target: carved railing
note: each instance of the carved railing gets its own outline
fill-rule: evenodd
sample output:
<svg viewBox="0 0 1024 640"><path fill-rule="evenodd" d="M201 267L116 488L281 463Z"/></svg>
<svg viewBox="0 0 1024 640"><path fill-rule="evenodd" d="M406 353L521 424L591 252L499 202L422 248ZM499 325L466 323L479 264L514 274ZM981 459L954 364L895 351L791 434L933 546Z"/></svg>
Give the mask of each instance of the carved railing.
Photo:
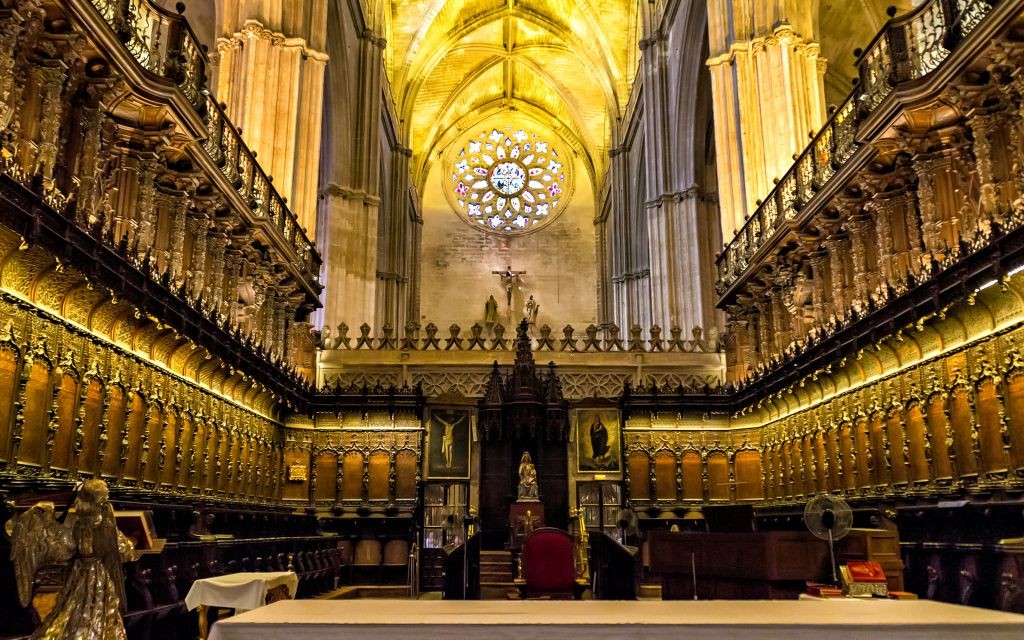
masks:
<svg viewBox="0 0 1024 640"><path fill-rule="evenodd" d="M320 260L314 245L299 226L297 218L274 187L270 178L256 160L256 156L245 144L237 130L206 87L205 73L208 63L206 53L183 15L184 5L178 2L178 16L146 0L89 0L139 64L148 71L174 81L205 123L209 137L203 148L233 183L239 194L251 208L254 217L269 219L287 246L295 253L295 261L300 264L304 275L311 279L318 273Z"/></svg>
<svg viewBox="0 0 1024 640"><path fill-rule="evenodd" d="M859 81L845 102L837 109L763 201L758 201L757 208L719 256L717 262L719 273L717 291L721 296L746 272L760 250L769 244L847 162L858 148L855 138L858 127L898 85L924 77L936 70L963 39L971 33L996 4L997 0L931 0L903 17L889 21L858 60Z"/></svg>
<svg viewBox="0 0 1024 640"><path fill-rule="evenodd" d="M284 364L295 361L289 347L290 327L318 305L320 257L285 202L206 86L207 56L185 19L143 0L71 0L53 5L36 0L0 1L0 79L0 137L0 183L3 199L17 205L4 207L4 224L19 232L26 244L40 244L81 275L122 295L128 288L142 295L125 297L143 312L207 328L197 332L203 347L239 353L244 346L286 377L295 378ZM157 287L146 284L129 272L132 267ZM91 259L76 262L75 251L87 251ZM35 200L48 205L34 210Z"/></svg>
<svg viewBox="0 0 1024 640"><path fill-rule="evenodd" d="M329 326L321 330L318 345L321 350L482 351L515 351L515 339L507 336L504 324L494 324L485 332L485 327L477 323L472 326L468 336L463 334L460 326L456 324L449 325L447 336L438 336L439 328L432 322L421 328L419 323L410 322L404 328L403 337L397 337L391 325L384 325L375 336L372 327L365 323L359 327L359 337L349 337L349 325L340 323L333 333ZM596 325L590 324L581 337L571 325L563 327L561 337L552 336L552 327L544 325L536 329L536 337L531 338L534 351L594 352L695 353L717 353L721 351L717 329L706 333L699 327L692 328L690 339L684 338L682 328L672 327L668 336L662 337L662 328L654 324L646 333L640 326L632 326L627 337L622 337L619 327L613 324Z"/></svg>

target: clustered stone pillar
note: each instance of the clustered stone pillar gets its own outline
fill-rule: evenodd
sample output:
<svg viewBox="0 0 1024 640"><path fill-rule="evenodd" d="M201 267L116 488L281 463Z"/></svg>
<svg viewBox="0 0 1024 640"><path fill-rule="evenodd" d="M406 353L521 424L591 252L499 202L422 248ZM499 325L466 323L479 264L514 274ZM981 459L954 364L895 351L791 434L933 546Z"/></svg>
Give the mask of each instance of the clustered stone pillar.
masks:
<svg viewBox="0 0 1024 640"><path fill-rule="evenodd" d="M812 8L800 0L773 3L771 10L754 10L759 0L708 0L709 38L711 55L707 63L711 73L715 121L716 146L723 236L729 240L756 206L756 201L765 197L773 187L773 179L782 177L792 165L793 156L806 146L809 133L819 130L826 118L823 80L825 68L810 22L793 26L794 22L812 14ZM736 16L757 16L752 25L734 23Z"/></svg>
<svg viewBox="0 0 1024 640"><path fill-rule="evenodd" d="M386 41L368 29L361 35L359 51L359 95L368 96L357 105L351 148L347 149L351 164L344 183L330 182L321 192L322 215L325 221L321 249L326 261L326 282L328 288L325 295L324 326L333 326L354 318L373 319L377 308L377 279L379 248L380 182L381 145L380 140L380 101L368 98L382 94L383 55Z"/></svg>
<svg viewBox="0 0 1024 640"><path fill-rule="evenodd" d="M219 70L216 96L227 104L228 118L239 128L246 143L257 155L257 160L266 172L274 178L274 185L296 215L300 225L312 237L316 230L316 205L323 104L324 77L327 55L310 47L306 39L274 32L258 20L246 19L239 31L218 41Z"/></svg>

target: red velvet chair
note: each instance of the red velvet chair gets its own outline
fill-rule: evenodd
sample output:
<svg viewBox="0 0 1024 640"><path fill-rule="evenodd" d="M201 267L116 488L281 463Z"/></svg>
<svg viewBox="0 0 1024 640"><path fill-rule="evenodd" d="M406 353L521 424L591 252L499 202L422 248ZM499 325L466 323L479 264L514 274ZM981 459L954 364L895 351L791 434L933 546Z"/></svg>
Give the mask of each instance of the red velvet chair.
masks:
<svg viewBox="0 0 1024 640"><path fill-rule="evenodd" d="M577 586L574 562L574 541L572 536L563 530L552 528L539 528L528 534L523 541L522 550L522 573L520 587L523 597L530 598L542 597L559 598L578 598L582 590Z"/></svg>

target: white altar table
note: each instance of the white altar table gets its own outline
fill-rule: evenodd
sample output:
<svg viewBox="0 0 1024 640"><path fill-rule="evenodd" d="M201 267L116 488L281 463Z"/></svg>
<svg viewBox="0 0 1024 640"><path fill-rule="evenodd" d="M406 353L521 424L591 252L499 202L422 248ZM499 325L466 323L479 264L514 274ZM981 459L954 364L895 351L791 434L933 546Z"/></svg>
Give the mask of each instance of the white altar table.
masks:
<svg viewBox="0 0 1024 640"><path fill-rule="evenodd" d="M508 639L603 640L623 638L707 640L725 638L748 640L860 640L878 638L898 640L1019 640L1024 637L1024 616L930 601L844 600L808 601L549 601L297 600L283 601L215 623L209 640L335 640L339 639L388 640Z"/></svg>

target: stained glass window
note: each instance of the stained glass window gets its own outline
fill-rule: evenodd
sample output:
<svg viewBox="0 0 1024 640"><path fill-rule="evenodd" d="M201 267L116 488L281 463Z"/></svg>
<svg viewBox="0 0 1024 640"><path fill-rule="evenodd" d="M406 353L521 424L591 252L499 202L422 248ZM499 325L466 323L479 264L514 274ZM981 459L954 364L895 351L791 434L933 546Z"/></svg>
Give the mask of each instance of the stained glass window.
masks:
<svg viewBox="0 0 1024 640"><path fill-rule="evenodd" d="M483 230L504 234L528 233L544 226L556 217L571 190L570 161L563 161L553 144L530 131L512 128L502 129L495 128L481 132L455 151L451 162L450 183L446 183L446 191L455 209L477 227Z"/></svg>

